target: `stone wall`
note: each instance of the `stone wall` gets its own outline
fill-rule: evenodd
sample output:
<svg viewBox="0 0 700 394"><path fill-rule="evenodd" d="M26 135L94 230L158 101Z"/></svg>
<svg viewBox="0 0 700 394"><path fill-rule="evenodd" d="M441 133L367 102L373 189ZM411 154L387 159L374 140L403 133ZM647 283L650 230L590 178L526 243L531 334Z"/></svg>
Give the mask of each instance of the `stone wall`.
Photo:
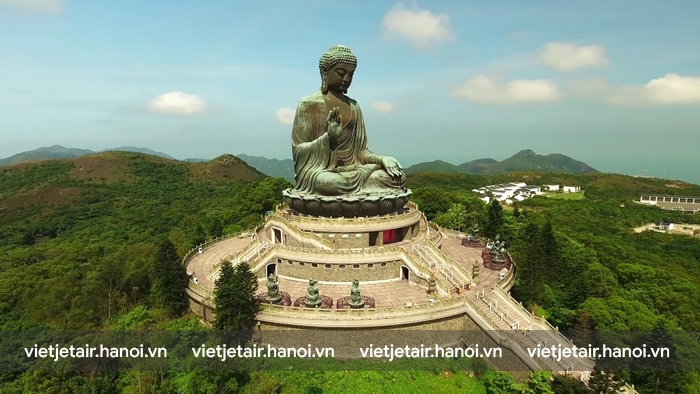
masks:
<svg viewBox="0 0 700 394"><path fill-rule="evenodd" d="M335 246L340 249L361 248L369 247L369 233L314 233L320 237L326 239L334 243Z"/></svg>
<svg viewBox="0 0 700 394"><path fill-rule="evenodd" d="M350 282L355 278L359 279L363 283L396 279L400 279L401 272L401 268L405 264L400 260L376 263L361 263L357 264L335 263L331 262L325 263L312 263L282 259L273 259L269 262L277 265L277 275L301 279L306 279L311 278L323 282ZM410 275L411 281L427 288L427 281L420 278L414 273ZM266 263L256 274L257 278L262 278L266 277Z"/></svg>
<svg viewBox="0 0 700 394"><path fill-rule="evenodd" d="M427 346L439 345L444 347L455 346L477 345L482 349L498 347L502 348L502 357L484 359L492 368L512 373L518 381L526 381L531 371L525 363L521 360L508 347L501 346L484 331L477 324L467 313L461 313L454 316L411 324L390 326L385 328L368 327L364 328L340 328L312 329L291 325L261 322L259 326L261 343L273 346L295 347L298 340L300 347L307 347L310 341L314 347L333 347L338 355L359 355L359 348L372 344L376 347L404 344L416 341ZM435 333L423 335L419 331L435 331ZM368 326L373 323L368 321Z"/></svg>
<svg viewBox="0 0 700 394"><path fill-rule="evenodd" d="M420 277L419 276L414 274L410 269L410 267L406 266L409 269L410 273L409 277L409 281L416 284L421 287L426 289L427 290L429 285L428 280Z"/></svg>
<svg viewBox="0 0 700 394"><path fill-rule="evenodd" d="M377 231L375 245L370 245L370 232L354 233L325 233L318 232L313 234L332 243L335 248L341 249L364 248L372 246L383 246L383 231ZM296 240L297 237L291 234L288 235L282 228L282 234L283 244L288 246L299 247L314 247L314 244L309 240ZM397 230L401 234L397 238L402 240L414 238L418 236L417 225L408 226ZM268 237L273 240L273 227L270 227Z"/></svg>

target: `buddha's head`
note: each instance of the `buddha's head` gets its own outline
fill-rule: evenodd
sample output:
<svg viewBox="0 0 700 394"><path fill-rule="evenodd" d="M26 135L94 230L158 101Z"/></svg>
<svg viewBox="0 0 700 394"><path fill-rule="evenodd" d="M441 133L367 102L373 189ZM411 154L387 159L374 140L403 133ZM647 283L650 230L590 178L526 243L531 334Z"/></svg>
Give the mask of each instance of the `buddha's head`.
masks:
<svg viewBox="0 0 700 394"><path fill-rule="evenodd" d="M324 94L329 91L346 94L352 82L353 76L357 66L357 58L352 53L348 47L340 45L333 46L321 56L319 63L319 68L322 80L322 91Z"/></svg>

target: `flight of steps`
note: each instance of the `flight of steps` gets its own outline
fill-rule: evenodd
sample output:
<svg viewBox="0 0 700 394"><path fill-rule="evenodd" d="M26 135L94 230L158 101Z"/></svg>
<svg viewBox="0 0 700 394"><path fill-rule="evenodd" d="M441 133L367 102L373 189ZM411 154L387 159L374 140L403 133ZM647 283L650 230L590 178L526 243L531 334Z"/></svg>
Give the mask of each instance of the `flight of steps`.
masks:
<svg viewBox="0 0 700 394"><path fill-rule="evenodd" d="M530 342L529 346L537 346L537 344L548 347L561 345L567 347L573 346L571 342L561 336L559 332L548 326L543 326L537 323L532 317L522 310L520 304L515 304L510 300L504 298L502 294L494 291L492 293L494 299L498 300L499 309L513 318L521 321L528 326L521 325L521 329L531 327L531 330L526 337ZM589 370L593 367L580 360L575 360L563 360L558 363L560 369L564 369L568 366L572 366L574 371L572 376L579 377L583 371Z"/></svg>
<svg viewBox="0 0 700 394"><path fill-rule="evenodd" d="M431 272L435 273L435 277L439 287L447 291L452 295L456 294L456 290L443 276L436 273L430 267L426 261L417 253L407 248L403 248L406 253L413 259L414 263L419 265L424 266L429 268Z"/></svg>
<svg viewBox="0 0 700 394"><path fill-rule="evenodd" d="M478 297L477 305L486 317L488 317L497 328L506 331L517 331L516 340L526 348L532 348L540 344L549 346L559 344L547 335L542 336L547 329L536 325L531 321L515 311L511 305L493 290L487 294L481 293ZM550 370L562 372L566 371L566 366L563 362L559 363L551 358L539 357L537 359L542 366ZM527 335L520 329L531 328L532 330Z"/></svg>
<svg viewBox="0 0 700 394"><path fill-rule="evenodd" d="M409 253L420 261L423 265L427 266L444 285L446 289L450 289L450 293L453 294L457 293L459 289L465 289L470 282L464 275L450 264L447 263L431 249L418 244L415 244Z"/></svg>
<svg viewBox="0 0 700 394"><path fill-rule="evenodd" d="M242 262L250 262L254 258L260 254L261 254L270 247L270 243L264 240L256 243L248 250L242 256L231 261L232 265L235 266ZM208 278L210 281L215 283L218 279L220 274L220 267L210 274Z"/></svg>

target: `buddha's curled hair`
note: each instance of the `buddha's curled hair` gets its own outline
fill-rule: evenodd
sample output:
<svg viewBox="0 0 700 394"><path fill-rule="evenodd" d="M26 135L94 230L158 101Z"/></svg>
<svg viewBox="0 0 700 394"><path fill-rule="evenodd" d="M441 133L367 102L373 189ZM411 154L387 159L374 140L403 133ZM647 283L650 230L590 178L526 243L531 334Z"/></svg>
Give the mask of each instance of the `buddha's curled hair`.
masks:
<svg viewBox="0 0 700 394"><path fill-rule="evenodd" d="M329 71L332 67L340 63L350 64L356 66L357 64L357 59L353 53L351 52L349 48L343 45L334 45L325 52L321 57L319 63L319 69L322 76L324 72Z"/></svg>

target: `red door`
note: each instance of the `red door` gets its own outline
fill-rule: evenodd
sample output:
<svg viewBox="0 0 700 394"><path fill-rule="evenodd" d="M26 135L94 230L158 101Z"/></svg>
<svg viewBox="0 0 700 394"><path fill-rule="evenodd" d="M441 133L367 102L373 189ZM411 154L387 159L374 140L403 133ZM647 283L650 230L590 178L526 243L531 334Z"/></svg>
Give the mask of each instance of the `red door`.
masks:
<svg viewBox="0 0 700 394"><path fill-rule="evenodd" d="M390 244L395 242L396 240L396 229L391 229L393 230L387 230L383 231L383 243L386 244Z"/></svg>

